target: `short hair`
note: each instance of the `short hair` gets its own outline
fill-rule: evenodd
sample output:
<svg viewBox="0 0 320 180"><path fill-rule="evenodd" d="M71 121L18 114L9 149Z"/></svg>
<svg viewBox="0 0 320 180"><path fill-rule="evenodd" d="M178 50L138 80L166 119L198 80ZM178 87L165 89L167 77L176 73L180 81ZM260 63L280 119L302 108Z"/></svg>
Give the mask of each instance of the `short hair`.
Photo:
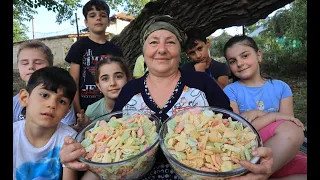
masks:
<svg viewBox="0 0 320 180"><path fill-rule="evenodd" d="M107 13L109 19L110 12L110 8L109 7L104 0L89 0L84 6L82 10L83 14L86 20L87 18L88 12L91 10L93 10L93 5L98 11L103 10Z"/></svg>
<svg viewBox="0 0 320 180"><path fill-rule="evenodd" d="M49 66L53 66L53 61L54 57L52 52L50 48L42 42L38 40L30 40L26 41L20 45L17 55L17 61L19 61L19 56L22 50L27 49L36 49L40 51L45 55L46 59L48 62Z"/></svg>
<svg viewBox="0 0 320 180"><path fill-rule="evenodd" d="M198 45L194 42L198 40L199 41L201 41L205 43L206 43L207 40L206 37L203 32L201 28L197 27L193 27L186 29L186 33L188 38L187 39L185 47L185 50L190 49L191 49L197 46Z"/></svg>
<svg viewBox="0 0 320 180"><path fill-rule="evenodd" d="M34 88L40 85L42 85L44 89L51 91L56 92L59 90L57 89L62 89L63 93L64 96L70 100L70 104L71 104L77 90L76 84L74 80L67 70L54 66L50 66L39 69L32 73L28 82L27 85L26 90L30 95Z"/></svg>
<svg viewBox="0 0 320 180"><path fill-rule="evenodd" d="M127 78L127 80L130 80L132 78L131 75L130 71L126 62L122 57L118 57L112 56L114 57L106 57L98 62L95 67L95 82L99 82L100 68L102 66L105 64L118 63L120 67L125 74Z"/></svg>

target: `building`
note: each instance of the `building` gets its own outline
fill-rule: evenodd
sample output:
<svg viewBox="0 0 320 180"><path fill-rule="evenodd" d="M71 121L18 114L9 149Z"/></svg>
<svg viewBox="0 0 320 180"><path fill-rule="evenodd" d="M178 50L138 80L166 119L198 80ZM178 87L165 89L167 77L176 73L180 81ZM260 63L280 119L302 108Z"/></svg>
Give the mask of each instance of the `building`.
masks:
<svg viewBox="0 0 320 180"><path fill-rule="evenodd" d="M54 56L54 65L62 66L65 64L65 60L64 60L72 44L77 41L77 34L67 34L65 35L61 35L49 37L42 38L36 39L41 41L47 45L52 51ZM120 13L114 15L110 17L110 25L107 29L105 35L106 35L108 40L110 40L113 36L121 33L121 32L134 18L133 16L129 16L124 13ZM17 53L20 46L24 41L19 41L21 42L14 42L13 45L13 69L17 69ZM80 39L89 35L89 33L87 32L86 32L78 34Z"/></svg>

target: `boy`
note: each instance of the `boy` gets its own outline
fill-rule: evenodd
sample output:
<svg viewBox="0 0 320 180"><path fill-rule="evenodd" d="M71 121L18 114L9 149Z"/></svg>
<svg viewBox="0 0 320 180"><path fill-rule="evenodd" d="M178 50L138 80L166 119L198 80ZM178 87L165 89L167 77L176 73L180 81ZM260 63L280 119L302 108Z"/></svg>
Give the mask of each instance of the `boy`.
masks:
<svg viewBox="0 0 320 180"><path fill-rule="evenodd" d="M72 180L77 178L76 172L66 167L60 163L60 159L59 152L63 144L63 140L65 136L69 136L76 137L76 132L70 127L60 122L70 109L72 101L76 92L76 85L73 79L67 71L61 68L52 66L42 68L32 73L28 82L26 89L22 89L19 93L19 98L20 104L24 107L23 112L25 115L25 121L18 121L13 124L13 179L21 180L28 179Z"/></svg>
<svg viewBox="0 0 320 180"><path fill-rule="evenodd" d="M32 73L37 70L41 68L49 66L53 66L53 61L54 57L52 52L49 47L40 41L36 40L27 41L20 45L17 55L17 61L20 78L27 83ZM21 114L23 107L19 102L18 98L18 94L13 97L13 122L14 122L26 119L23 114ZM65 124L69 125L74 124L76 120L75 115L72 107L67 116L61 121Z"/></svg>
<svg viewBox="0 0 320 180"><path fill-rule="evenodd" d="M109 16L110 10L108 5L102 0L90 0L84 5L83 10L83 14L85 18L85 23L90 33L88 37L81 39L72 45L65 59L70 65L70 74L74 79L76 83L78 89L73 102L74 108L76 113L80 113L81 109L86 110L87 106L99 100L102 96L95 84L94 77L95 64L102 59L107 56L118 56L123 57L122 50L118 46L106 40L105 32L107 27L110 23L109 20Z"/></svg>
<svg viewBox="0 0 320 180"><path fill-rule="evenodd" d="M229 83L229 79L230 71L228 65L225 63L221 63L212 59L210 56L210 50L209 52L210 45L210 41L206 39L201 29L197 27L193 27L193 28L188 29L187 28L186 33L188 37L185 48L185 51L188 57L194 61L195 62L190 62L185 64L182 68L183 69L189 71L197 71L206 72L211 78L215 79L219 86L223 89Z"/></svg>

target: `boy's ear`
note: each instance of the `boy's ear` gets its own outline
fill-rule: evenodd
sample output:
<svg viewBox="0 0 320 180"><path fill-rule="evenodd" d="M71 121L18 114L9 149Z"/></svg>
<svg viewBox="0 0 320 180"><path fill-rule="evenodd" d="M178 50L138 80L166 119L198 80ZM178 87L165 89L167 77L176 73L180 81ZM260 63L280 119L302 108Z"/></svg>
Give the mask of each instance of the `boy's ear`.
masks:
<svg viewBox="0 0 320 180"><path fill-rule="evenodd" d="M84 22L86 27L88 28L88 24L87 26L88 22L85 18Z"/></svg>
<svg viewBox="0 0 320 180"><path fill-rule="evenodd" d="M26 89L23 89L19 91L19 103L24 107L26 107L28 103L29 94Z"/></svg>
<svg viewBox="0 0 320 180"><path fill-rule="evenodd" d="M209 39L208 39L207 38L206 44L209 49L211 45L211 43Z"/></svg>
<svg viewBox="0 0 320 180"><path fill-rule="evenodd" d="M258 59L258 63L261 63L262 61L262 52L263 51L259 50L257 52Z"/></svg>

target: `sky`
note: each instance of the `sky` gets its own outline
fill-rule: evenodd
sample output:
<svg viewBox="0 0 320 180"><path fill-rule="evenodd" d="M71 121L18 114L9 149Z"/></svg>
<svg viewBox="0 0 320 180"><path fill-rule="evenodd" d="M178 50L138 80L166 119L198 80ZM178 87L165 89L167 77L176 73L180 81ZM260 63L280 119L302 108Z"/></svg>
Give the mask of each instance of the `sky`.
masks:
<svg viewBox="0 0 320 180"><path fill-rule="evenodd" d="M35 9L39 13L35 15L34 16L33 24L34 34L34 38L40 38L60 35L67 34L72 34L70 33L76 34L77 32L76 23L73 24L75 25L71 25L70 22L66 21L61 24L60 25L55 22L56 20L56 15L54 12L50 11L43 7L42 7ZM84 19L82 12L82 7L79 7L75 13L77 13L79 31L80 33L80 30L85 28ZM227 33L233 36L237 34L242 34L242 26L234 26L225 29ZM25 24L28 28L27 36L31 39L33 38L32 21L26 21ZM218 36L224 31L221 29L219 29L213 33L212 36ZM122 8L118 8L121 10L118 12L111 10L110 15L111 16L117 13L122 12ZM88 1L86 0L82 0L81 3L83 5ZM274 12L269 15L269 16L273 14L274 14ZM285 8L289 7L287 5Z"/></svg>

